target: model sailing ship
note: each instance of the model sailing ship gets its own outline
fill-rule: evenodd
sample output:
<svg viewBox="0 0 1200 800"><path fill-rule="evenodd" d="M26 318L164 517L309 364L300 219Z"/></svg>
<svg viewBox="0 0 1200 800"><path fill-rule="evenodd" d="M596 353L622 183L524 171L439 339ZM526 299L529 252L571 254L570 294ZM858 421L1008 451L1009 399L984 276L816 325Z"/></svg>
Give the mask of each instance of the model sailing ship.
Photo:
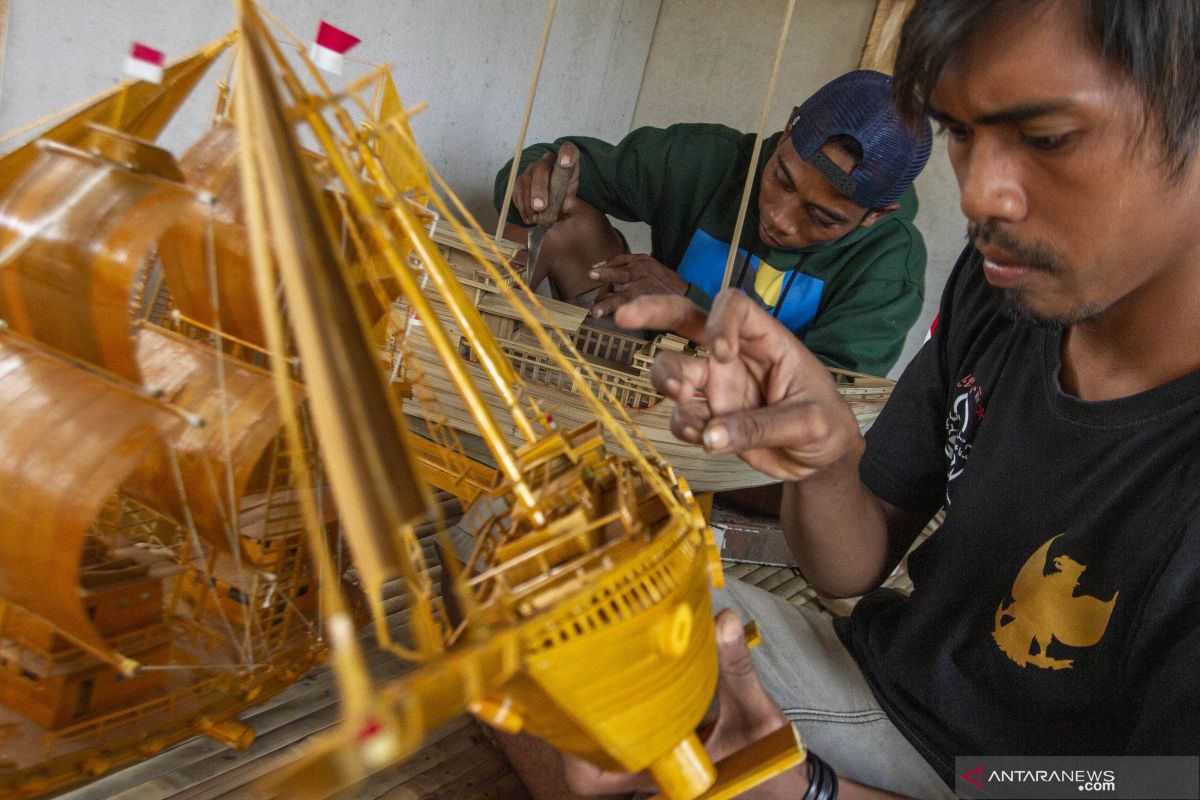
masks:
<svg viewBox="0 0 1200 800"><path fill-rule="evenodd" d="M697 445L678 440L669 430L673 402L659 394L650 381L649 373L656 354L663 349L689 352L699 358L707 355L671 333L658 333L650 338L587 324L587 309L539 295L541 310L570 336L574 351L567 358L587 361L587 375L593 391L600 393L601 383L656 449L698 492L721 491L760 485L772 480L732 454L710 454ZM453 231L439 230L432 236L514 369L526 383L526 388L544 410L566 427L581 425L593 417L571 376L552 362L485 269L481 269L466 241ZM871 424L891 395L893 380L831 368L840 390L864 430ZM437 356L417 328L410 347L416 370L441 398L453 397L454 388L439 368ZM520 266L521 246L501 240L494 248L477 235L472 243L490 259ZM485 387L485 396L494 414L500 415L504 400L496 393L486 391L485 372L472 361L469 344L460 337L461 347L471 370ZM473 434L476 428L470 415L448 403L445 408L448 422L462 433ZM384 354L398 379L403 381L406 372L393 335ZM402 301L397 304L394 328L403 328L408 306ZM455 327L452 317L444 312L435 296L430 298L453 334ZM419 413L414 399L405 400L404 410ZM511 441L519 440L519 432L513 426L506 429Z"/></svg>
<svg viewBox="0 0 1200 800"><path fill-rule="evenodd" d="M183 261L167 259L163 243L175 236L177 219L214 206L211 197L187 183L173 156L150 143L230 40L220 41L169 68L161 87L139 82L120 87L0 161L0 404L5 421L0 442L0 794L28 797L81 781L200 732L245 749L254 732L234 719L239 712L285 687L324 658L315 579L298 510L299 462L310 464L309 487L320 495L321 468L312 445L294 450L282 435L282 417L262 348L221 331L221 320L198 309L211 300L195 293L208 287L202 272L188 283L178 269L196 270L211 262L202 248ZM177 312L170 327L150 321L164 317L151 263L156 249L162 252Z"/></svg>
<svg viewBox="0 0 1200 800"><path fill-rule="evenodd" d="M465 710L506 731L523 730L609 769L650 770L667 797L728 796L797 763L804 756L790 729L755 744L718 775L694 733L716 686L716 661L708 587L722 583L714 542L686 483L637 431L625 406L513 272L503 254L457 220L470 218L420 156L387 71L377 71L333 95L307 59L308 89L249 1L240 2L235 83L221 90L216 124L180 162L150 142L228 39L169 69L161 90L138 83L118 89L0 164L0 405L6 416L0 473L0 698L5 704L0 789L29 797L98 775L199 731L244 748L254 735L233 717L296 678L328 652L343 696L343 721L287 783L313 797L406 756L439 724ZM587 425L556 425L428 233L440 220L474 257L474 269L589 413ZM404 389L416 400L435 398L411 354L432 351L489 452L494 471L473 466L435 401L422 408L426 440L408 435L396 390L377 353L386 310L398 295L406 308L391 349L407 356ZM434 517L427 486L444 487L474 502L465 518L475 546L462 564L447 553L445 574L457 613L448 613L415 539L414 527ZM355 634L359 592L383 646L416 666L406 677L381 688L371 684ZM411 609L407 639L394 639L383 620L382 586L399 579ZM358 587L348 588L340 560L345 539ZM320 146L314 154L298 146L297 121ZM378 88L378 104L359 97L369 85Z"/></svg>

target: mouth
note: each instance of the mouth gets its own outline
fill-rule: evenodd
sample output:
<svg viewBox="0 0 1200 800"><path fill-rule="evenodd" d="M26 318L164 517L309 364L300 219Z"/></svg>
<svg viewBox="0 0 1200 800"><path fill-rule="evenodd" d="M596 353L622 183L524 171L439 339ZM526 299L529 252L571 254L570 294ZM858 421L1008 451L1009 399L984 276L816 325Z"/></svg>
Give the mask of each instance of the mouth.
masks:
<svg viewBox="0 0 1200 800"><path fill-rule="evenodd" d="M986 280L992 285L998 288L1014 288L1029 282L1037 273L1045 271L1037 267L1022 263L1012 256L1002 251L990 249L979 250L983 256L983 269Z"/></svg>

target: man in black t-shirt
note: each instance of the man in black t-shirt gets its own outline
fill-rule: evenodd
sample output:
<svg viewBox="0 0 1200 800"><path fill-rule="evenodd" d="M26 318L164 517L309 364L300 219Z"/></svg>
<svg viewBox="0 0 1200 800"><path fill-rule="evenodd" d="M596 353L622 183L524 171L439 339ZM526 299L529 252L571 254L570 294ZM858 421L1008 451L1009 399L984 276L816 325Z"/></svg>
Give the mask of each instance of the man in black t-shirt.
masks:
<svg viewBox="0 0 1200 800"><path fill-rule="evenodd" d="M654 369L655 385L678 401L673 431L716 452L733 452L786 484L782 517L791 548L812 585L832 596L868 595L835 631L888 721L950 787L955 755L1196 755L1200 748L1200 483L1200 116L1200 0L1032 2L1015 5L994 0L919 1L904 28L896 69L896 99L910 120L929 114L945 130L971 240L945 288L938 324L865 440L814 356L744 296L726 291L708 315L672 298L643 298L619 310L616 321L628 327L671 327L711 348L709 363L662 354ZM804 736L813 719L792 699L786 648L770 648L798 627L782 622L754 658L770 701L752 678L726 670L719 723L725 750L791 718ZM881 797L917 784L874 779L871 754L831 752L812 747L842 775L839 797ZM910 556L911 597L876 589L938 508L945 506L945 523ZM762 787L764 796L829 797L801 767ZM578 788L614 788L619 781L567 764ZM738 663L729 653L722 642L722 666Z"/></svg>

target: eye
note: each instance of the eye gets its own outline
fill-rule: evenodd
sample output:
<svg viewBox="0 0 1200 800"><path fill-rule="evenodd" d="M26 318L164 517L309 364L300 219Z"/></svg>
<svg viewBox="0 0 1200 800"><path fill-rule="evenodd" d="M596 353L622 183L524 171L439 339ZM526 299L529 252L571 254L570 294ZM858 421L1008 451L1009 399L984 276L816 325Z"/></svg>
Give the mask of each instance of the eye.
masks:
<svg viewBox="0 0 1200 800"><path fill-rule="evenodd" d="M795 191L795 188L788 176L777 163L774 170L775 181L779 184L780 189L790 193Z"/></svg>
<svg viewBox="0 0 1200 800"><path fill-rule="evenodd" d="M1057 149L1062 147L1070 141L1070 133L1037 136L1023 136L1022 138L1025 143L1038 150L1049 151Z"/></svg>
<svg viewBox="0 0 1200 800"><path fill-rule="evenodd" d="M971 131L969 127L960 123L952 122L938 122L937 136L947 135L952 140L956 142L961 142L967 140L970 136Z"/></svg>

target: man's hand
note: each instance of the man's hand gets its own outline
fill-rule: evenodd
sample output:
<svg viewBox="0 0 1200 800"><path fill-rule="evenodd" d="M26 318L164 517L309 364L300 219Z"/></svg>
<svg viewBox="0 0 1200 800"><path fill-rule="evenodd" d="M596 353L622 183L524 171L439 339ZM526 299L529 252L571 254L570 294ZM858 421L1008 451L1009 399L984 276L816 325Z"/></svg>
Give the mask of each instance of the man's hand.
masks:
<svg viewBox="0 0 1200 800"><path fill-rule="evenodd" d="M646 296L621 307L616 316L617 325L628 328L670 329L710 349L711 358L701 359L667 351L658 354L651 375L655 388L677 402L671 424L674 435L716 453L733 452L759 471L781 480L801 480L837 464L856 463L865 446L850 408L839 395L830 372L786 328L740 291L726 290L719 294L708 314L682 296Z"/></svg>
<svg viewBox="0 0 1200 800"><path fill-rule="evenodd" d="M527 167L518 177L514 185L513 202L524 222L528 224L537 224L536 216L546 209L549 198L549 186L556 159L560 167L568 168L578 163L579 157L579 150L573 143L565 142L560 147L558 153L547 153ZM574 211L579 182L579 171L575 170L567 189L559 214L559 218L569 218Z"/></svg>
<svg viewBox="0 0 1200 800"><path fill-rule="evenodd" d="M718 712L705 745L706 753L714 763L788 724L787 719L763 689L750 658L741 621L736 612L726 608L716 618L717 653L719 673L716 694ZM584 760L564 754L565 775L571 790L582 795L590 795L639 791L655 791L656 787L648 773L632 774L607 772ZM807 769L802 767L785 772L759 789L764 792L755 796L802 797L807 788Z"/></svg>
<svg viewBox="0 0 1200 800"><path fill-rule="evenodd" d="M672 270L647 254L621 254L597 265L589 272L589 279L607 284L598 294L591 310L593 318L609 317L620 306L640 296L656 294L683 295L687 292L687 283Z"/></svg>

